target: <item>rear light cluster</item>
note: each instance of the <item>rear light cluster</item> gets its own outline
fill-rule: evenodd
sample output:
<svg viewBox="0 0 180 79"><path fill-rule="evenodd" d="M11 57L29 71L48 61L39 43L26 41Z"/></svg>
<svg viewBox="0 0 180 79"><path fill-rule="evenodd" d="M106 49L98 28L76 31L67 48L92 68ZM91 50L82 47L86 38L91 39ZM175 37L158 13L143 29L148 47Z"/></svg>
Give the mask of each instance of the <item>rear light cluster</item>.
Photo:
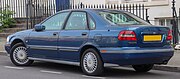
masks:
<svg viewBox="0 0 180 79"><path fill-rule="evenodd" d="M165 39L170 40L172 39L172 33L171 35L172 31L170 29L168 32L167 38Z"/></svg>
<svg viewBox="0 0 180 79"><path fill-rule="evenodd" d="M118 40L125 41L125 40L128 41L136 41L137 40L136 35L134 31L126 30L122 31L121 31L118 36Z"/></svg>

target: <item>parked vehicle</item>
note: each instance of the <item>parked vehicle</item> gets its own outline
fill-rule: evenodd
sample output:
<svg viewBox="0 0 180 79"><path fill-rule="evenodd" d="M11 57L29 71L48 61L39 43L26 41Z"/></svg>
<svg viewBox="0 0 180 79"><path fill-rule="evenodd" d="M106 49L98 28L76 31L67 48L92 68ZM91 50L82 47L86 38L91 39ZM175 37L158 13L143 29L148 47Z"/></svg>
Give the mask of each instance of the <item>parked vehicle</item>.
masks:
<svg viewBox="0 0 180 79"><path fill-rule="evenodd" d="M18 66L26 66L32 64L34 60L52 62L69 64L73 64L81 66L83 72L88 75L98 75L102 73L106 64L116 64L121 66L124 65L131 65L136 71L141 72L146 72L152 69L154 64L167 64L170 59L173 55L174 51L170 44L171 38L172 38L170 30L168 27L158 26L154 26L150 24L138 17L130 13L123 11L116 10L96 9L82 9L78 10L65 10L61 11L54 15L48 18L39 24L35 25L36 28L19 32L18 32L7 37L7 43L5 46L7 53L10 54L10 58L13 63Z"/></svg>

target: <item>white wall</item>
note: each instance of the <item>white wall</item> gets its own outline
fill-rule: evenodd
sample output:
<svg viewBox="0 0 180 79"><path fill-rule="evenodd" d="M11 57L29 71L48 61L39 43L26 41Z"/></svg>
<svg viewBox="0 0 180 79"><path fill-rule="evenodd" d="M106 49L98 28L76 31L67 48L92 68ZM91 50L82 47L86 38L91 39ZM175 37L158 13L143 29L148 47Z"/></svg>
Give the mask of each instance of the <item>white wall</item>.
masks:
<svg viewBox="0 0 180 79"><path fill-rule="evenodd" d="M172 17L172 5L171 1L173 0L169 0L168 5L162 6L156 6L146 7L149 8L149 13L148 11L150 18L149 17L150 20L154 20L156 18L168 17ZM179 12L180 4L179 6L180 0L176 0L176 10L179 17ZM152 25L153 24L155 23L152 21Z"/></svg>

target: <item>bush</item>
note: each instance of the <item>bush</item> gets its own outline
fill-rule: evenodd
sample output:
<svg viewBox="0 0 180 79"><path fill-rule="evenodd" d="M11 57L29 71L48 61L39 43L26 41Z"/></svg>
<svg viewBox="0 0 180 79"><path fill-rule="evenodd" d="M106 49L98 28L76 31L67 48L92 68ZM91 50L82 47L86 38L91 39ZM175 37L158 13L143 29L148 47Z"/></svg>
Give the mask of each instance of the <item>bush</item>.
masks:
<svg viewBox="0 0 180 79"><path fill-rule="evenodd" d="M0 23L3 25L0 27L0 29L4 28L8 28L12 27L15 23L15 18L14 20L11 16L15 13L8 8L10 7L6 7L4 10L0 11L0 21L1 19Z"/></svg>

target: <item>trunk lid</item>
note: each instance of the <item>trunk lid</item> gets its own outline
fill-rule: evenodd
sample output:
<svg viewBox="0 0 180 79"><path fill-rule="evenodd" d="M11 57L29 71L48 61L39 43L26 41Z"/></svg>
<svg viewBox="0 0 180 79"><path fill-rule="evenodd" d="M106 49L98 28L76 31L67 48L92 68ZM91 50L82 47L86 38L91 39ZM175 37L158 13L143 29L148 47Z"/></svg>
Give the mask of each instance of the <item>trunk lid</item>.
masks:
<svg viewBox="0 0 180 79"><path fill-rule="evenodd" d="M167 27L153 26L139 26L139 27L133 30L134 31L135 31L137 39L137 46L140 47L162 47L168 44L169 41L166 39L168 35L169 28Z"/></svg>
<svg viewBox="0 0 180 79"><path fill-rule="evenodd" d="M120 33L125 30L130 31L134 31L136 35L137 40L136 41L130 40L119 40L118 45L118 46L123 47L143 47L141 48L150 47L162 47L166 45L169 45L170 44L170 40L167 40L168 33L170 29L167 27L159 26L143 25L134 25L130 26L116 26L114 27L119 27L115 29L117 30L119 29L120 31Z"/></svg>

